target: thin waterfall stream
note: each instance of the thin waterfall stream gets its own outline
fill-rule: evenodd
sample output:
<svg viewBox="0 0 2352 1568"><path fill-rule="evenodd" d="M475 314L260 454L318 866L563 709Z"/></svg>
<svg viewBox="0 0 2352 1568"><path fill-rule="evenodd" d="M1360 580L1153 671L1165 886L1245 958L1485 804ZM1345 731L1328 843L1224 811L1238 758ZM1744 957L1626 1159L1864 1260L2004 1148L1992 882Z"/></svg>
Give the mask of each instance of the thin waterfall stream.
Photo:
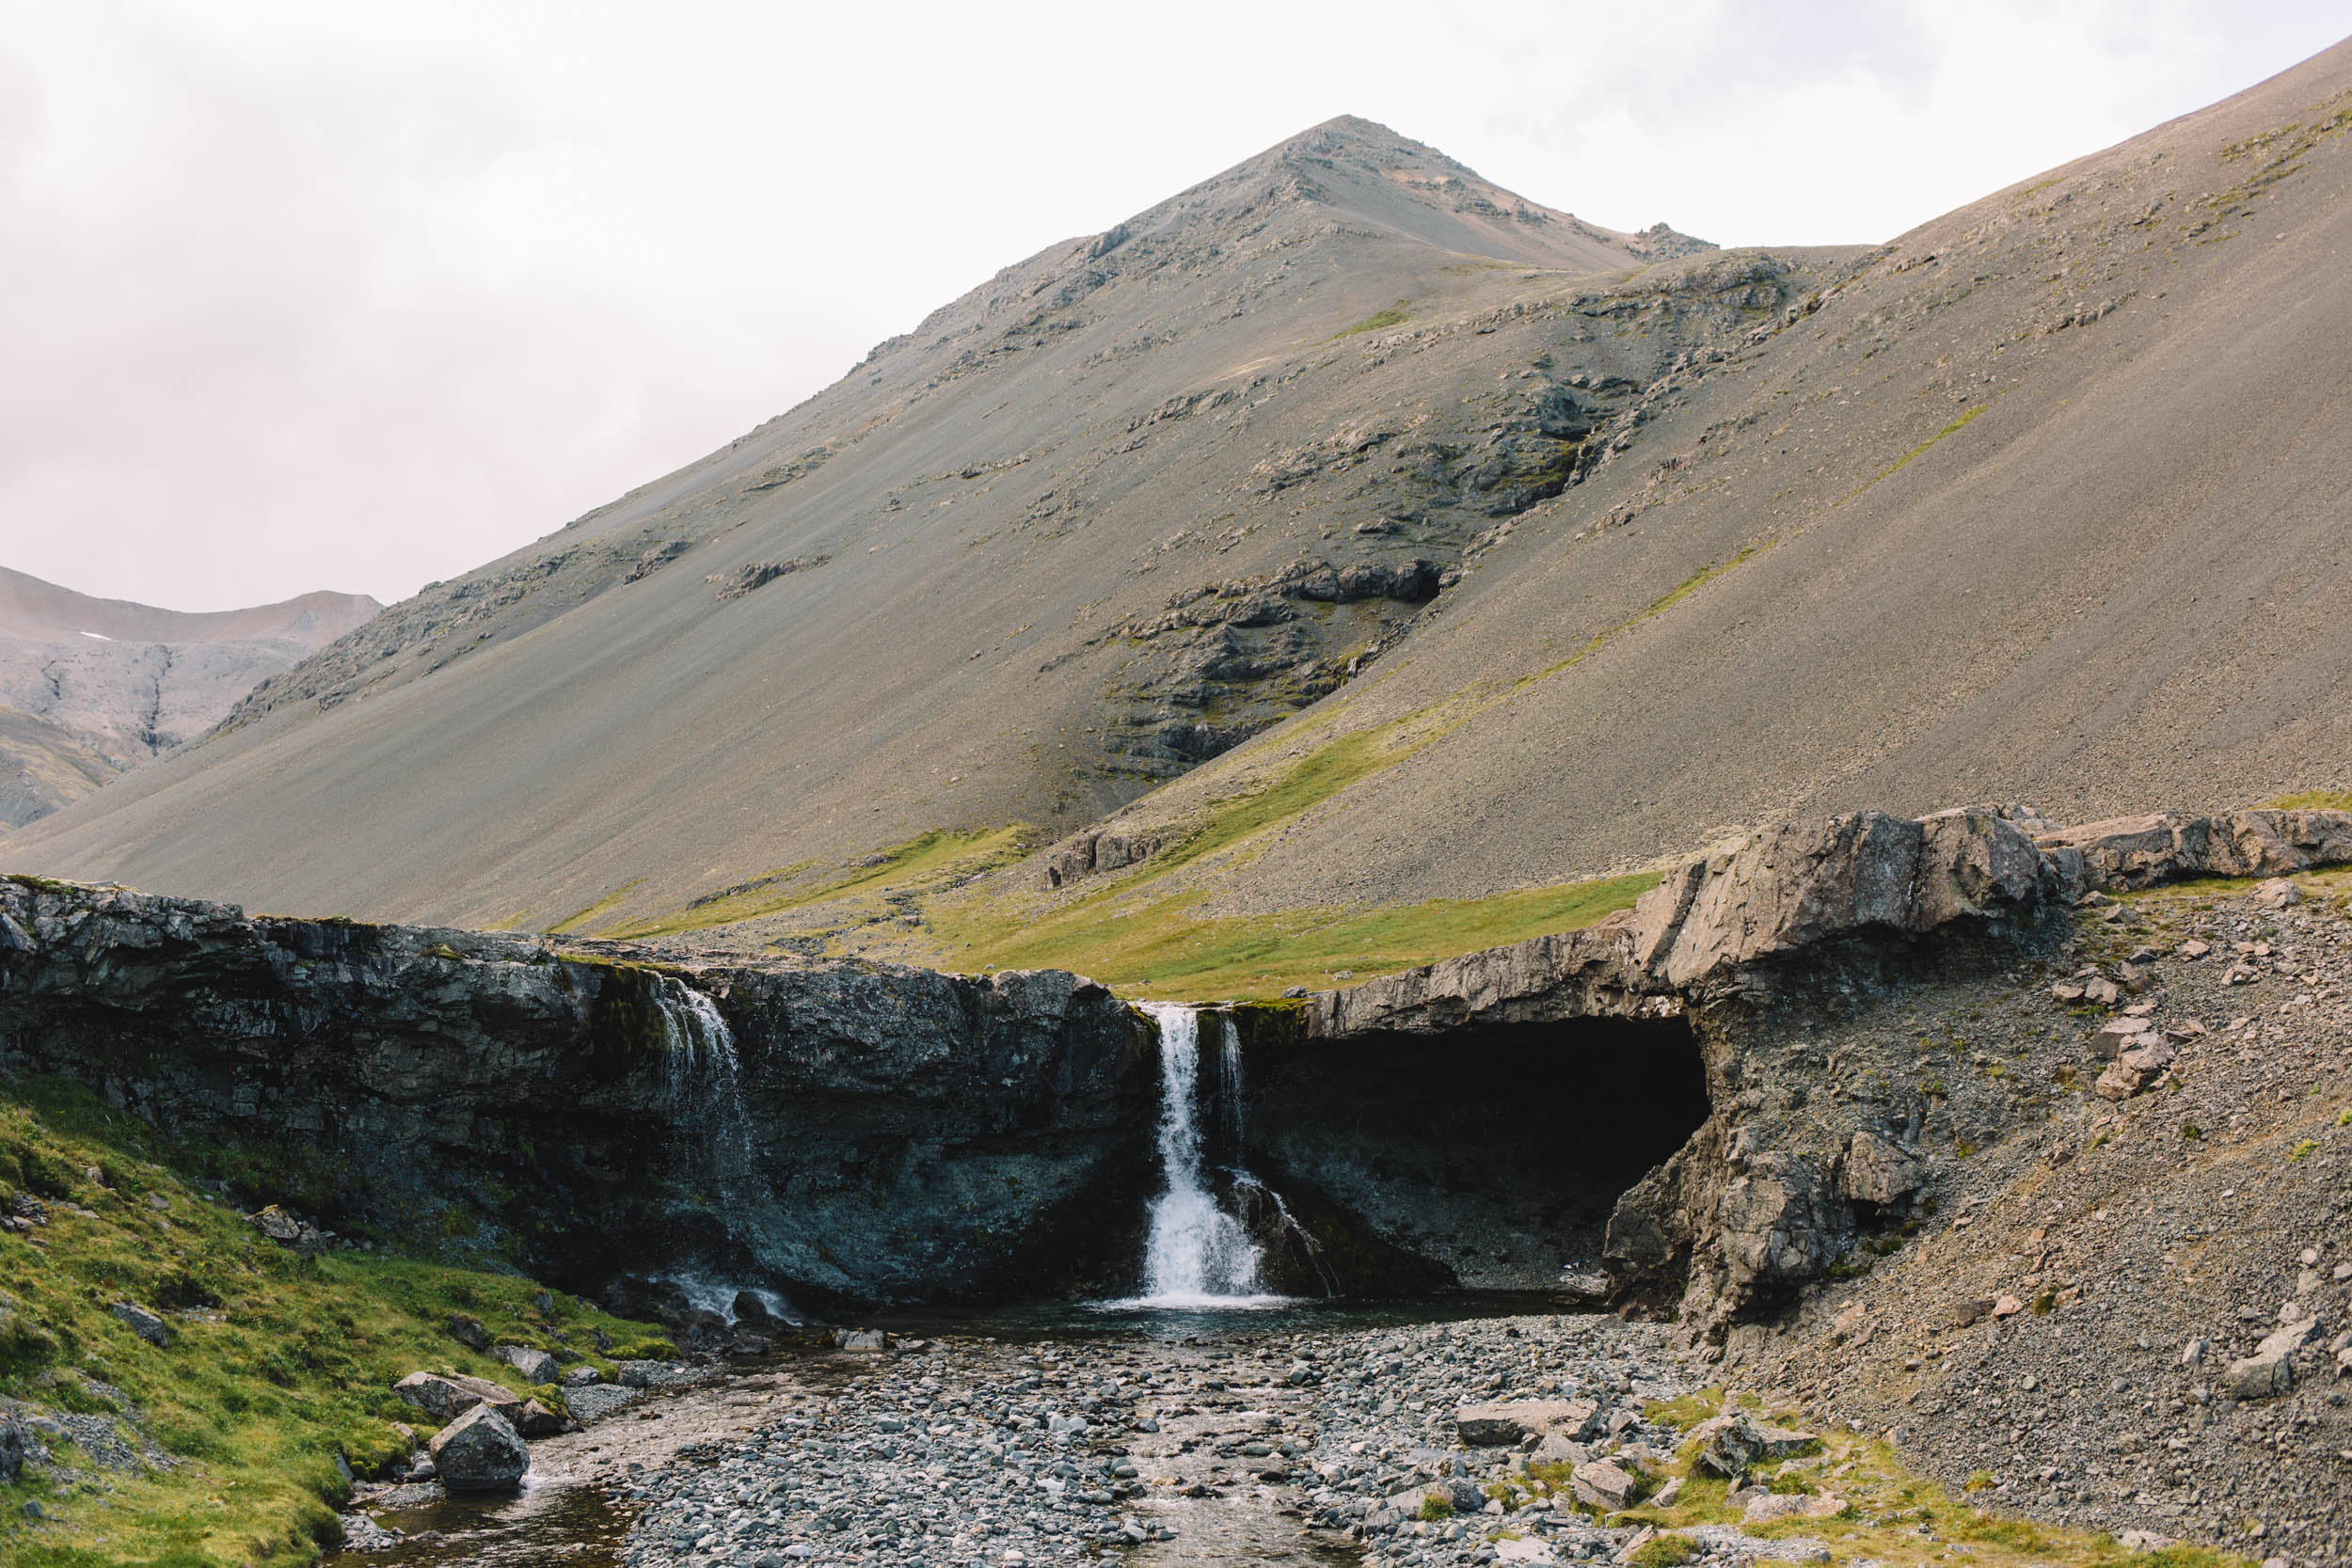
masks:
<svg viewBox="0 0 2352 1568"><path fill-rule="evenodd" d="M1214 1173L1206 1157L1200 1009L1180 1004L1144 1004L1159 1028L1162 1090L1157 1142L1164 1185L1150 1206L1141 1296L1121 1306L1172 1308L1269 1307L1292 1298L1265 1291L1262 1271L1264 1254L1246 1218L1230 1201L1220 1201L1215 1176L1221 1174L1236 1196L1263 1196L1281 1226L1296 1231L1279 1196L1240 1166L1241 1067L1238 1041L1230 1020L1216 1015L1217 1049L1211 1107L1217 1118L1217 1146L1232 1164ZM1311 1258L1313 1243L1297 1233Z"/></svg>

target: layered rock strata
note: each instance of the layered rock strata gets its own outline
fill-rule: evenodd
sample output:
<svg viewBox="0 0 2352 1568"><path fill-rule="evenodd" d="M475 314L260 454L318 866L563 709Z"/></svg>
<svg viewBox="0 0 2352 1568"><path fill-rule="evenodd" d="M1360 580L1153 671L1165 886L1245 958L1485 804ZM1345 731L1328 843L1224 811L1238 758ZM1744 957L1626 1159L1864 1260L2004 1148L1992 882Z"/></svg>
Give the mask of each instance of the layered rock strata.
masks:
<svg viewBox="0 0 2352 1568"><path fill-rule="evenodd" d="M1130 1261L1120 1218L1148 1186L1152 1072L1150 1028L1102 988L1059 972L1005 973L982 980L861 964L689 971L634 953L568 951L498 934L256 917L219 905L18 879L0 880L0 1071L65 1073L179 1137L246 1149L275 1197L326 1216L341 1232L471 1243L579 1290L628 1274L739 1273L785 1283L813 1304L1030 1291Z"/></svg>

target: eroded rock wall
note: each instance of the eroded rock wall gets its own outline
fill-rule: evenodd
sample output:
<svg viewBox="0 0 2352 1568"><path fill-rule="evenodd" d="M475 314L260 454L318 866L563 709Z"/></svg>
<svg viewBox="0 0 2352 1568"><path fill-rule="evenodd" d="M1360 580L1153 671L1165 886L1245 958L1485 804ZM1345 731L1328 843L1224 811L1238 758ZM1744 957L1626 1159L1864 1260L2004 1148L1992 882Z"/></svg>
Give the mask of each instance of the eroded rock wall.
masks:
<svg viewBox="0 0 2352 1568"><path fill-rule="evenodd" d="M1105 990L1059 972L1004 973L982 980L864 964L688 971L628 950L571 951L497 934L262 918L223 906L18 879L0 881L0 1071L65 1073L186 1141L234 1147L267 1172L268 1196L301 1204L342 1230L474 1245L581 1290L619 1273L718 1273L762 1278L808 1303L1026 1293L1131 1263L1120 1225L1148 1186L1152 1062L1148 1029Z"/></svg>

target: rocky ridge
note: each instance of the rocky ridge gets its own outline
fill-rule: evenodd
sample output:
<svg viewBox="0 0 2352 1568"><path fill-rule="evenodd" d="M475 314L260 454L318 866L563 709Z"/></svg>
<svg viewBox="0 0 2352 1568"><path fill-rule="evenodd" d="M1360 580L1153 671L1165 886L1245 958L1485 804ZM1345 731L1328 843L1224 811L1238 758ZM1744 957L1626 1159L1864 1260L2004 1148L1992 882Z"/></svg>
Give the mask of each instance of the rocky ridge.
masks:
<svg viewBox="0 0 2352 1568"><path fill-rule="evenodd" d="M278 604L221 612L187 613L84 595L0 566L0 832L31 822L87 794L110 778L203 735L258 682L287 669L364 623L382 607L365 595L315 593Z"/></svg>

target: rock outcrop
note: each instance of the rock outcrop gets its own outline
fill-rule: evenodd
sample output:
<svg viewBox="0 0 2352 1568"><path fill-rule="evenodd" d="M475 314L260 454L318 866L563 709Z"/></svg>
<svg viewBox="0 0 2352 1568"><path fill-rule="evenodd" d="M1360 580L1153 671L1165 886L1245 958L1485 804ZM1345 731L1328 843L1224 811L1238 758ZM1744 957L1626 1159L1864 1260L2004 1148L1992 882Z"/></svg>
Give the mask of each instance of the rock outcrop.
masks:
<svg viewBox="0 0 2352 1568"><path fill-rule="evenodd" d="M1907 974L1947 963L2010 964L2055 940L2058 914L2095 895L2191 877L2268 877L2352 862L2352 813L2271 810L2150 816L2064 829L2023 809L1976 807L1909 820L1873 812L1775 827L1677 865L1633 909L1582 931L1543 937L1395 974L1304 1001L1296 1034L1357 1050L1391 1037L1499 1040L1528 1024L1613 1026L1614 1048L1651 1052L1662 1073L1671 1033L1626 1033L1626 1020L1681 1024L1705 1065L1709 1115L1679 1150L1625 1191L1610 1218L1604 1258L1620 1291L1675 1299L1691 1321L1714 1331L1789 1299L1924 1188L1927 1171L1913 1125L1871 1125L1804 1044L1804 1020L1818 1009L1888 991ZM2171 1064L2172 1046L2131 1019L2118 1021L2096 1093L2119 1101L2143 1091ZM2073 988L2078 999L2095 983L2111 1006L2124 990L2104 975Z"/></svg>
<svg viewBox="0 0 2352 1568"><path fill-rule="evenodd" d="M1123 1283L1138 1259L1157 1092L1152 1024L1100 987L1058 971L963 977L856 962L692 967L650 948L335 922L252 918L226 907L13 878L0 882L0 1070L64 1071L170 1132L248 1148L315 1213L508 1258L579 1290L631 1274L737 1273L816 1304L974 1297ZM1246 1164L1281 1190L1267 1221L1306 1246L1297 1287L1364 1291L1516 1282L1493 1259L1544 1256L1543 1270L1604 1261L1618 1294L1667 1302L1714 1330L1772 1309L1907 1212L1930 1181L1916 1109L1841 1077L1806 1038L1813 1022L1941 968L2012 968L2055 949L2074 904L2167 876L2272 874L2352 859L2352 815L2318 811L2178 816L2065 831L2017 809L1971 808L1912 820L1874 812L1773 829L1677 865L1630 911L1593 927L1426 965L1346 990L1234 1013L1248 1068ZM2099 1095L2129 1100L2168 1069L2173 1046L2132 1017L2101 1031ZM1499 1128L1484 1101L1425 1094L1427 1053L1442 1043L1521 1085L1519 1114ZM2137 980L2126 962L2048 989L2113 1006ZM256 1223L292 1247L334 1245L334 1230L268 1209ZM510 1359L535 1383L555 1370L521 1352Z"/></svg>

